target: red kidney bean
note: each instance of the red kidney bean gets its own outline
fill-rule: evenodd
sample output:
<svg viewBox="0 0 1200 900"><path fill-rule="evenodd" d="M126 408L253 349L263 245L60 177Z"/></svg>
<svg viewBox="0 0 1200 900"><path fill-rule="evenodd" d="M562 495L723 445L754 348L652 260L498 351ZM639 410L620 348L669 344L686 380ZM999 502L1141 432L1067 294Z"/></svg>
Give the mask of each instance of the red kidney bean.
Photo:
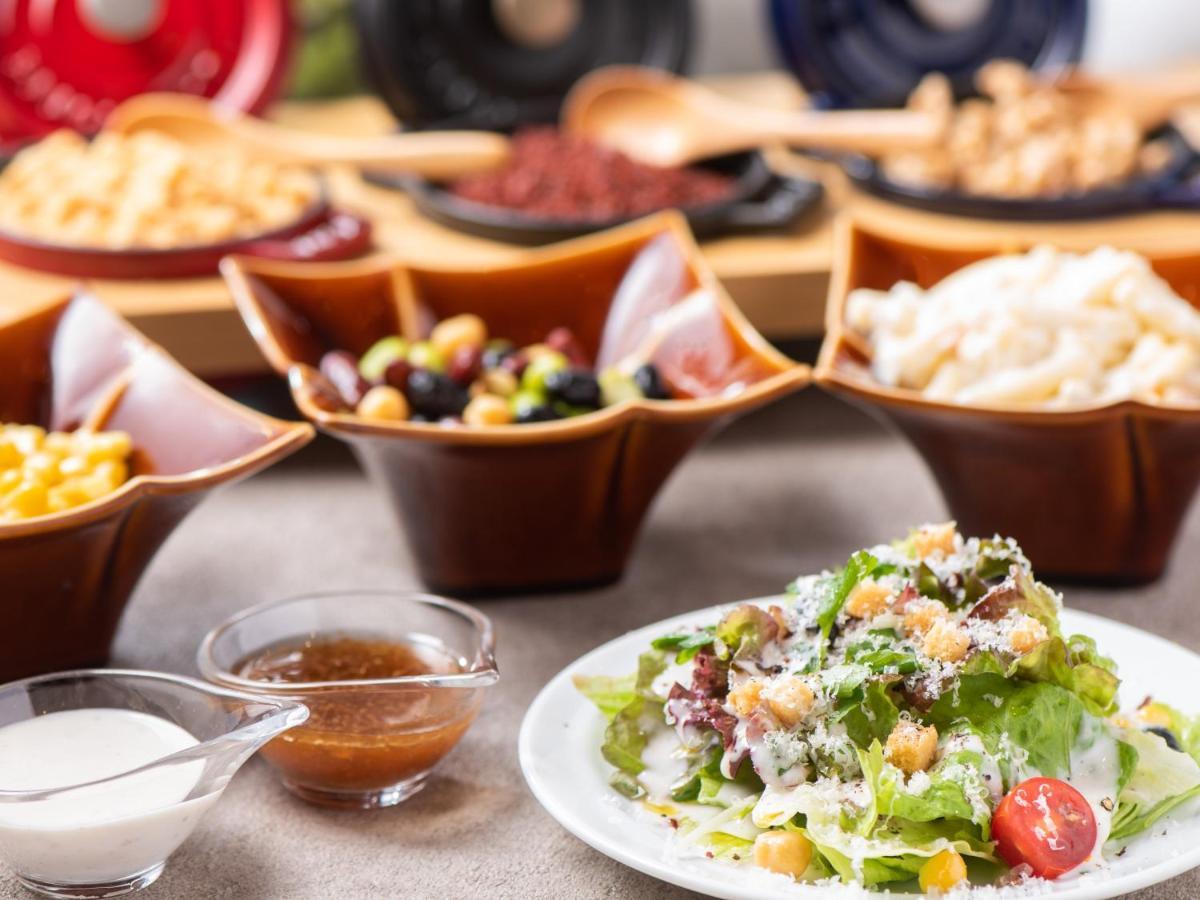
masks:
<svg viewBox="0 0 1200 900"><path fill-rule="evenodd" d="M389 385L403 392L406 390L409 376L413 370L412 365L405 360L401 359L394 361L387 366L384 373L384 382Z"/></svg>
<svg viewBox="0 0 1200 900"><path fill-rule="evenodd" d="M349 352L338 350L326 352L322 357L319 366L320 371L335 387L345 403L352 408L356 406L370 386L359 372L356 357Z"/></svg>
<svg viewBox="0 0 1200 900"><path fill-rule="evenodd" d="M553 219L598 221L642 215L663 208L701 206L730 199L734 190L734 180L728 176L702 168L659 167L642 164L619 152L584 138L563 133L550 125L519 129L513 136L509 161L499 169L466 176L451 183L450 193L475 202L518 210L528 214Z"/></svg>
<svg viewBox="0 0 1200 900"><path fill-rule="evenodd" d="M545 342L548 346L566 356L571 366L583 368L590 368L590 361L582 346L572 331L565 327L557 327L547 335Z"/></svg>
<svg viewBox="0 0 1200 900"><path fill-rule="evenodd" d="M502 368L506 369L519 379L530 361L524 350L519 350L504 357L500 364Z"/></svg>
<svg viewBox="0 0 1200 900"><path fill-rule="evenodd" d="M447 373L452 380L463 386L468 386L478 377L482 368L482 348L474 345L467 345L458 348L454 353L447 366Z"/></svg>

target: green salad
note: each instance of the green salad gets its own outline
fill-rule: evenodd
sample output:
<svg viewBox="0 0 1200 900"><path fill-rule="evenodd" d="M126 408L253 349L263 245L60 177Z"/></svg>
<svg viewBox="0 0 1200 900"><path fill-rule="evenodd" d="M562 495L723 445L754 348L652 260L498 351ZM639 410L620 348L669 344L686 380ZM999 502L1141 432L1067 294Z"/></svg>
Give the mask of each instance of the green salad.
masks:
<svg viewBox="0 0 1200 900"><path fill-rule="evenodd" d="M1123 853L1128 841L1200 795L1200 722L1149 699L1127 716L1118 714L1116 668L1088 636L1063 634L1059 621L1062 597L1035 579L1028 561L1012 539L964 539L951 524L922 526L903 540L856 552L839 571L799 578L778 601L738 605L710 624L658 636L630 675L576 677L576 685L608 718L602 749L615 789L668 821L681 845L701 855L759 867L805 882L826 880L937 893L968 884L1002 884L1075 876Z"/></svg>

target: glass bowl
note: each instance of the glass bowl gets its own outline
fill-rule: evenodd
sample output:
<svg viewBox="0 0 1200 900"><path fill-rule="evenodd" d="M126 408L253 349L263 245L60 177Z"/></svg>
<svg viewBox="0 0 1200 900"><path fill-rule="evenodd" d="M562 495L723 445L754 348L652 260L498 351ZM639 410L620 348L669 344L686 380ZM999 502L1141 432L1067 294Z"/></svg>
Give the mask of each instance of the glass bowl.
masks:
<svg viewBox="0 0 1200 900"><path fill-rule="evenodd" d="M180 676L124 670L80 670L25 679L0 687L0 729L53 713L75 710L129 710L165 719L189 732L199 743L124 772L55 789L0 791L0 854L25 886L39 893L62 898L106 898L146 887L160 875L169 856L185 841L207 810L216 803L233 774L264 742L307 719L307 710L296 701L228 691ZM61 744L46 745L45 753L51 760L62 755ZM8 779L0 772L0 787Z"/></svg>
<svg viewBox="0 0 1200 900"><path fill-rule="evenodd" d="M396 805L421 790L432 768L455 746L474 720L483 702L484 689L498 681L490 619L463 603L417 592L345 591L309 595L255 606L232 617L207 635L198 652L198 666L204 677L221 686L262 696L303 702L312 712L307 725L266 745L262 756L278 770L286 787L301 798L323 805L354 808L375 808ZM331 681L286 682L254 680L239 674L244 662L274 648L339 637L394 641L435 651L453 661L453 673Z"/></svg>

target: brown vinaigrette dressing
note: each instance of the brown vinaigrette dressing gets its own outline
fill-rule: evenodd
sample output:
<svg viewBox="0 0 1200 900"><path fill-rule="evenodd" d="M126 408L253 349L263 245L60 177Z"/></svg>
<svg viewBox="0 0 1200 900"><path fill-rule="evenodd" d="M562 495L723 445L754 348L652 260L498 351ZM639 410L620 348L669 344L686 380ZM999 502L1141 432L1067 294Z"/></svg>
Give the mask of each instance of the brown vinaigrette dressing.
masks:
<svg viewBox="0 0 1200 900"><path fill-rule="evenodd" d="M344 686L310 690L299 687L296 695L311 709L309 721L271 741L262 751L290 783L327 790L359 791L389 787L428 770L458 742L478 711L482 695L475 688L384 685L378 686ZM466 665L440 644L339 636L281 643L250 655L233 668L241 678L274 684L353 681L466 672Z"/></svg>

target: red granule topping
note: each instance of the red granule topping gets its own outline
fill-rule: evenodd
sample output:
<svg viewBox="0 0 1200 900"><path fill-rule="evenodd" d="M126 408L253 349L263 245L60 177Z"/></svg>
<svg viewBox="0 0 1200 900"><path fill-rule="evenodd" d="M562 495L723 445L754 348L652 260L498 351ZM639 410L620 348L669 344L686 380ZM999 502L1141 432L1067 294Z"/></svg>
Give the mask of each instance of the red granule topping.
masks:
<svg viewBox="0 0 1200 900"><path fill-rule="evenodd" d="M580 137L565 134L551 126L522 128L513 136L511 157L502 169L466 176L452 183L449 189L457 197L483 204L517 210L540 218L597 221L642 215L665 208L700 206L728 199L733 191L733 178L701 168L663 168L640 163L620 152Z"/></svg>

